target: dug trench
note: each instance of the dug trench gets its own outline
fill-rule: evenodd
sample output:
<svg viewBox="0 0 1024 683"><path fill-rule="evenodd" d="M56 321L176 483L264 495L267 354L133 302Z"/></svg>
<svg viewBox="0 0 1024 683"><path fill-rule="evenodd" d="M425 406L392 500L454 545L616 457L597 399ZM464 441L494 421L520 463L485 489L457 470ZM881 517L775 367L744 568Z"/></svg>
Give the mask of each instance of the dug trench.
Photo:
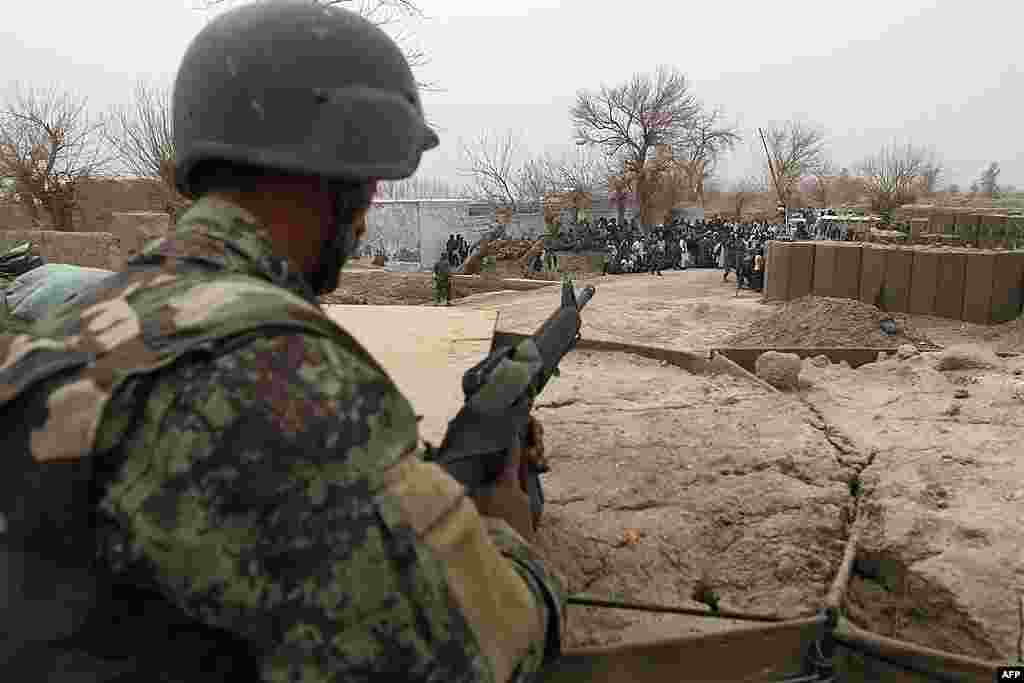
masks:
<svg viewBox="0 0 1024 683"><path fill-rule="evenodd" d="M1024 508L1024 465L1019 456L1019 435L1024 423L1024 362L1019 358L999 359L982 348L967 349L965 365L947 362L955 353L921 353L902 360L892 358L852 370L834 365L818 367L805 362L803 397L828 429L840 425L844 439L837 448L858 455L863 536L845 606L852 621L879 634L982 659L1009 661L1019 656L1018 598L1024 590L1024 567L1020 537Z"/></svg>
<svg viewBox="0 0 1024 683"><path fill-rule="evenodd" d="M836 394L860 386L862 396L878 394L879 367L807 366L807 378L797 393L772 392L742 377L694 374L669 364L630 354L576 351L564 360L561 376L550 383L536 409L544 424L553 470L545 478L548 500L540 544L574 594L700 608L714 599L721 608L796 617L820 610L840 562L856 509L861 509L865 526L844 610L853 623L881 634L956 653L988 659L1008 659L1015 654L1014 582L1021 577L1013 563L1014 529L983 528L964 521L947 521L947 547L935 533L937 523L923 510L901 513L903 501L888 491L907 446L884 440L887 429L871 416L872 431L883 435L866 439L861 424L843 415L843 405L870 407L868 399ZM578 647L709 632L741 625L731 620L570 606L566 646ZM1002 555L971 557L980 548L999 549ZM921 548L900 541L903 525L912 526L906 532ZM942 494L925 485L912 496Z"/></svg>

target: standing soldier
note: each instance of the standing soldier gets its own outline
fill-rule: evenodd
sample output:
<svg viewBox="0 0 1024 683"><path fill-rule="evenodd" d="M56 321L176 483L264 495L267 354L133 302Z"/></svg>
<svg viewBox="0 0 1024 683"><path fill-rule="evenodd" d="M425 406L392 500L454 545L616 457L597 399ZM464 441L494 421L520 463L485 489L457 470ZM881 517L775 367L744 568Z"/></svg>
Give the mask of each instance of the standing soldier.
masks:
<svg viewBox="0 0 1024 683"><path fill-rule="evenodd" d="M494 486L470 493L421 453L414 409L374 358L319 308L317 296L335 290L344 263L363 236L377 180L409 178L438 139L425 123L415 79L400 49L381 29L353 12L302 0L278 0L237 7L208 22L186 50L174 87L173 112L177 187L195 202L165 238L150 244L124 268L35 324L32 335L0 335L0 415L4 419L0 482L0 574L4 575L0 659L10 681L61 683L157 682L174 683L377 681L504 681L528 679L559 652L565 594L530 544L535 531L519 468L541 447L538 423L532 423L527 449L512 449ZM510 380L528 372L512 360L501 374Z"/></svg>
<svg viewBox="0 0 1024 683"><path fill-rule="evenodd" d="M439 304L450 305L451 284L450 275L450 267L447 259L442 257L436 263L433 270L433 289L434 301Z"/></svg>

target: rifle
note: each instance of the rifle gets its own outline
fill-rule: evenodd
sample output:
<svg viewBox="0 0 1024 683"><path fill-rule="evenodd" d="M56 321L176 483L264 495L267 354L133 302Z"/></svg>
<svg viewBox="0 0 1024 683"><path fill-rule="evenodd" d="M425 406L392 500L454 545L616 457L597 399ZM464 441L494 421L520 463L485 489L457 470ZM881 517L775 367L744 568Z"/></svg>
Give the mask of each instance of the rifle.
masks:
<svg viewBox="0 0 1024 683"><path fill-rule="evenodd" d="M515 346L504 346L493 351L479 363L465 372L462 382L465 403L452 421L439 448L435 449L428 444L426 460L440 464L472 493L496 481L504 468L507 452L513 448L525 446L530 411L534 400L543 390L550 378L557 375L559 362L577 343L582 322L580 313L596 292L594 286L587 286L577 295L569 278L564 278L560 305L529 338ZM525 364L530 375L518 386L504 387L492 381L495 372L505 360L523 361L521 353L534 361ZM539 475L548 469L529 462L525 483L535 527L539 522L544 500ZM476 400L484 390L488 402Z"/></svg>

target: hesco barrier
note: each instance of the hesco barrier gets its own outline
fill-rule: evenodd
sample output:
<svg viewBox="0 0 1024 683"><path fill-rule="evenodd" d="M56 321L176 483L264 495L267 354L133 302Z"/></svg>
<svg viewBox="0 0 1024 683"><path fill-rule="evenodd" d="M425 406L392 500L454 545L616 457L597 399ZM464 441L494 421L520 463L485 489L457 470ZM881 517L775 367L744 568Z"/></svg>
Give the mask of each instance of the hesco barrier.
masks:
<svg viewBox="0 0 1024 683"><path fill-rule="evenodd" d="M835 242L791 242L771 241L768 246L764 300L788 301L808 294L855 299L874 305L881 300L887 311L944 317L982 324L996 324L1014 319L1021 314L1024 299L1024 250L1013 251L916 246L900 246Z"/></svg>

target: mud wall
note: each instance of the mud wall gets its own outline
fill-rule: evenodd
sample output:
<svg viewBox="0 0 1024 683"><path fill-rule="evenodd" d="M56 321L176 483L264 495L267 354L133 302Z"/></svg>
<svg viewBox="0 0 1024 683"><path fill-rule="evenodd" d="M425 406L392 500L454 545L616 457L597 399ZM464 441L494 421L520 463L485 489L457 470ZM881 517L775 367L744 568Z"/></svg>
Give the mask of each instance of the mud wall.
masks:
<svg viewBox="0 0 1024 683"><path fill-rule="evenodd" d="M855 299L895 312L937 316L983 324L996 324L1020 317L1024 303L1024 250L961 249L944 247L901 246L832 242L790 242L771 241L768 250L764 296L766 300L788 301L808 294Z"/></svg>
<svg viewBox="0 0 1024 683"><path fill-rule="evenodd" d="M82 181L78 188L76 208L73 212L71 229L75 232L112 232L111 226L117 212L150 212L169 213L170 206L178 200L160 181L143 178L99 178ZM1 202L0 207L0 232L11 230L47 229L51 221L45 211L40 210L40 224L36 225L26 209L15 202Z"/></svg>
<svg viewBox="0 0 1024 683"><path fill-rule="evenodd" d="M35 252L45 258L48 263L58 263L113 270L119 270L123 262L119 239L114 234L95 232L82 233L40 230L0 230L0 251L5 251L21 242L30 241L35 244Z"/></svg>
<svg viewBox="0 0 1024 683"><path fill-rule="evenodd" d="M22 242L29 241L35 244L35 250L50 263L59 263L114 270L119 270L127 259L136 254L147 241L166 235L170 224L170 216L164 212L118 212L110 214L109 232L75 232L44 230L0 230L0 252Z"/></svg>

